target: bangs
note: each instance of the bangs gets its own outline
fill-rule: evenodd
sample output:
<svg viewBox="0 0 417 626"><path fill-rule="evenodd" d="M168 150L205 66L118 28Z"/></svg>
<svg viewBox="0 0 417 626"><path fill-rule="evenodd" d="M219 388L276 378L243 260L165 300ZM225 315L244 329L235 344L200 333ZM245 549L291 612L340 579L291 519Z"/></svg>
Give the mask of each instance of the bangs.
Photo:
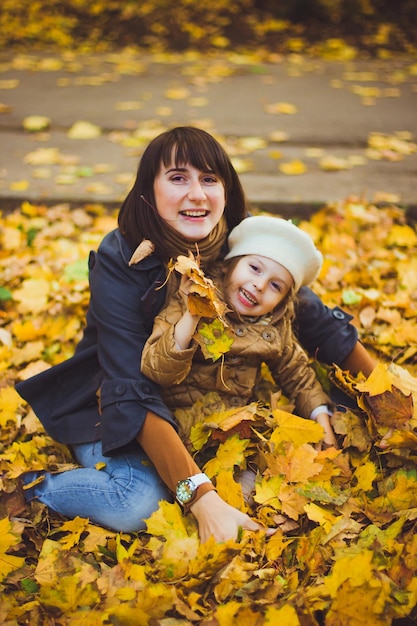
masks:
<svg viewBox="0 0 417 626"><path fill-rule="evenodd" d="M219 150L217 142L213 141L213 138L200 133L196 136L191 132L187 133L179 133L171 137L171 141L168 142L162 147L161 160L165 167L169 166L174 159L175 167L181 167L188 164L201 171L214 173L224 180L227 176L228 170L228 166L222 154Z"/></svg>

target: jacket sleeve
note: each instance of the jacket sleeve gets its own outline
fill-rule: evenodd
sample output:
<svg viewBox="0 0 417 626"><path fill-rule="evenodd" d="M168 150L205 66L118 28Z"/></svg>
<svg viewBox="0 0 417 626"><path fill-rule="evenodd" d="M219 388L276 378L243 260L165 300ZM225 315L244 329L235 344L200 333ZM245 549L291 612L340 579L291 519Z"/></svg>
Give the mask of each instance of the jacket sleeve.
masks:
<svg viewBox="0 0 417 626"><path fill-rule="evenodd" d="M101 423L100 432L104 453L110 453L134 440L142 427L148 411L152 411L161 417L175 424L172 414L163 402L160 393L160 388L141 373L140 368L142 350L149 333L149 312L145 311L146 295L149 289L156 290L150 276L152 259L147 259L136 265L128 267L129 256L124 248L126 244L120 235L103 241L98 251L90 260L90 303L88 316L90 329L94 328L98 359L103 375L100 391Z"/></svg>
<svg viewBox="0 0 417 626"><path fill-rule="evenodd" d="M271 361L267 363L273 377L287 397L295 402L297 416L298 415L305 418L310 418L311 412L317 407L324 404L331 405L331 401L319 382L313 369L309 364L308 358L305 352L293 336L290 321L287 320L282 323L282 341L283 349L282 353L275 361Z"/></svg>
<svg viewBox="0 0 417 626"><path fill-rule="evenodd" d="M182 300L174 295L168 304L155 319L152 334L146 342L143 350L142 357L141 372L151 380L165 388L182 382L188 374L192 365L192 360L197 348L197 344L193 344L190 348L181 351L177 348L174 336L174 326L182 316L183 310Z"/></svg>
<svg viewBox="0 0 417 626"><path fill-rule="evenodd" d="M335 364L340 365L352 351L358 340L358 331L350 322L353 317L338 307L331 309L325 305L313 291L307 287L302 287L299 292L294 328L298 339L300 343L310 356L329 365Z"/></svg>

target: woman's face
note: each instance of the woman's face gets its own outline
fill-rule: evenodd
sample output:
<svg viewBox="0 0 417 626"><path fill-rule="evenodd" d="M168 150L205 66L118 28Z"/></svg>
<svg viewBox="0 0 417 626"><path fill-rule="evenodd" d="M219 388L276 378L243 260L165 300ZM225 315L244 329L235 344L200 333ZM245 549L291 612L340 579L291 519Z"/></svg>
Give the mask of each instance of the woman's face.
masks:
<svg viewBox="0 0 417 626"><path fill-rule="evenodd" d="M161 218L168 222L172 227L188 241L193 242L204 239L218 223L223 215L225 204L225 189L223 183L217 175L210 171L201 171L189 164L177 166L174 161L166 167L163 163L154 181L154 191L156 208Z"/></svg>
<svg viewBox="0 0 417 626"><path fill-rule="evenodd" d="M247 316L261 316L271 312L278 304L284 300L293 285L293 278L286 268L273 260L259 255L248 255L240 258L232 271L225 289L226 302L238 313Z"/></svg>

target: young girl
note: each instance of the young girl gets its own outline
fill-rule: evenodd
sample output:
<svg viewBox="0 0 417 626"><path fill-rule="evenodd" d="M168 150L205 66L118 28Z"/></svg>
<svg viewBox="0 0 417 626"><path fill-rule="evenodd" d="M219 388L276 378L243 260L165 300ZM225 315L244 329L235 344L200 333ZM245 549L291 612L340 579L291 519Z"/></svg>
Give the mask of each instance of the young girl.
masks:
<svg viewBox="0 0 417 626"><path fill-rule="evenodd" d="M210 391L216 391L226 407L243 405L255 399L253 393L260 376L262 362L266 363L275 381L289 399L295 402L296 412L299 416L316 420L324 429L323 442L328 445L337 445L329 419L330 401L318 381L305 353L295 339L292 328L294 313L294 298L299 289L315 280L321 268L322 257L309 236L289 221L269 216L258 216L245 219L231 231L228 241L229 251L221 268L220 284L215 280L230 311L225 318L233 332L233 342L224 359L213 360L205 358L194 336L199 327L201 316L190 313L187 303L190 280L182 279L180 288L156 318L152 334L146 343L142 355L142 373L162 386L164 400L171 409L189 407ZM181 434L187 439L190 433L183 430Z"/></svg>

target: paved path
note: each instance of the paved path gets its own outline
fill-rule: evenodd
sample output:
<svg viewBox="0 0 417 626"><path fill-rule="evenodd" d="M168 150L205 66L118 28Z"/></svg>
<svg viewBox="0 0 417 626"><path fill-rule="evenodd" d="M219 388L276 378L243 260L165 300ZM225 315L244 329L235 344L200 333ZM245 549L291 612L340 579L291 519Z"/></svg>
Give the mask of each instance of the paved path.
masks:
<svg viewBox="0 0 417 626"><path fill-rule="evenodd" d="M78 56L28 55L13 56L3 53L0 57L0 209L18 206L24 199L36 202L103 202L117 205L128 189L144 146L153 135L173 125L190 124L201 126L218 136L234 160L249 198L253 205L290 213L356 195L381 201L393 199L414 211L417 207L417 59L374 61L327 61L296 56L261 62L245 56L237 57L197 58L189 56L160 57L135 53L126 54ZM69 138L68 132L78 120L92 123L102 128L100 137L85 139ZM47 116L51 122L50 130L40 134L23 131L23 119L35 115ZM370 150L370 133L382 133L377 146ZM305 170L302 174L284 173L279 167L287 167L290 172Z"/></svg>

